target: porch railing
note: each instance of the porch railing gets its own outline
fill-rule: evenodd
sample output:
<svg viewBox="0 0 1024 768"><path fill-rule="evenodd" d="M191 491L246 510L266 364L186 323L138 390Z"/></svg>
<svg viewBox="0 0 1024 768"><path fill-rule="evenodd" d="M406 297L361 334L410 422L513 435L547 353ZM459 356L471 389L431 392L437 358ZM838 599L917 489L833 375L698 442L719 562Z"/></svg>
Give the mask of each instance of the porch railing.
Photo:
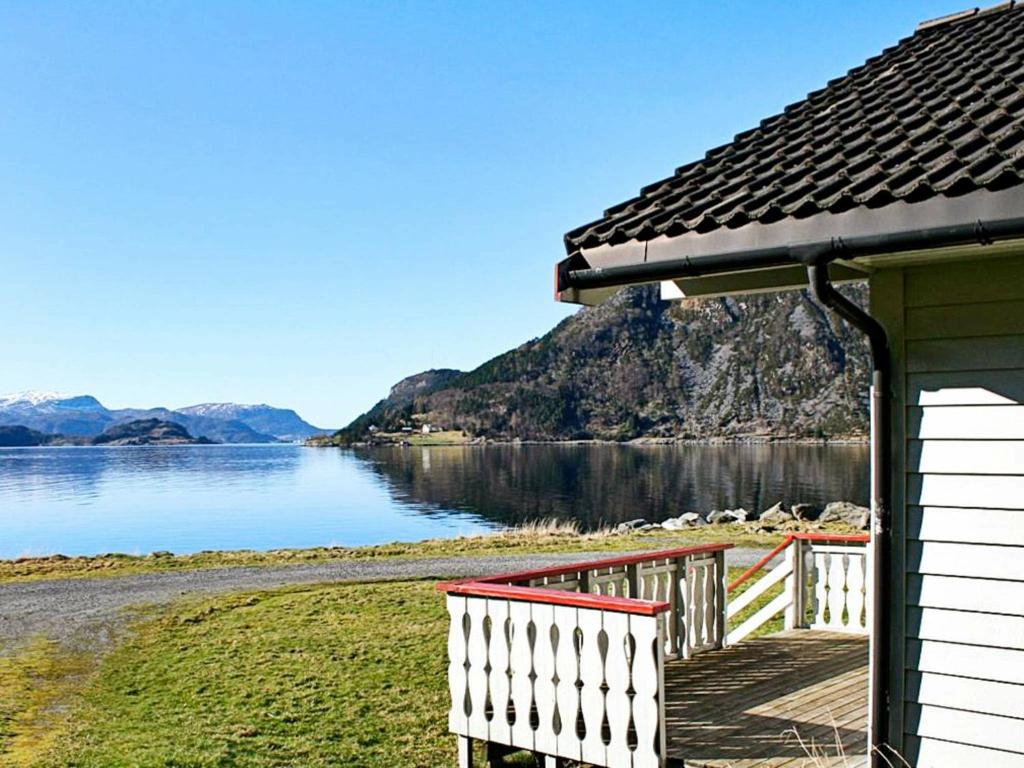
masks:
<svg viewBox="0 0 1024 768"><path fill-rule="evenodd" d="M870 624L867 594L867 535L792 533L776 548L729 585L727 620L730 625L726 640L730 645L739 642L783 613L785 629L803 628L867 634ZM737 626L732 627L737 617L781 583L781 591ZM746 590L732 597L739 587L750 580L754 581ZM782 560L768 571L767 566L781 554Z"/></svg>
<svg viewBox="0 0 1024 768"><path fill-rule="evenodd" d="M460 736L460 765L470 766L470 739L541 753L552 761L565 758L601 766L659 767L665 765L664 696L663 666L666 657L688 657L724 645L726 632L725 551L732 546L720 544L686 548L438 585L446 593L450 622L449 645L450 729Z"/></svg>
<svg viewBox="0 0 1024 768"><path fill-rule="evenodd" d="M664 660L689 657L742 640L782 613L785 627L868 633L866 537L795 533L726 588L725 552L732 544L705 545L441 584L450 616L449 646L450 730L460 736L460 767L471 766L471 739L485 741L490 749L523 749L544 755L549 767L565 759L606 767L662 768L667 764L664 705Z"/></svg>

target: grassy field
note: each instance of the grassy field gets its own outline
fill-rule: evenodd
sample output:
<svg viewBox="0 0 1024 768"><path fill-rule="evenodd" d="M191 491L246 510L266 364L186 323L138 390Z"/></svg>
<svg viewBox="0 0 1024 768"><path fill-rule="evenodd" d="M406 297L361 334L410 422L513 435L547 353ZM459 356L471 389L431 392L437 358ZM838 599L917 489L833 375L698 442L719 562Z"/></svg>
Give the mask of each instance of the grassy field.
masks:
<svg viewBox="0 0 1024 768"><path fill-rule="evenodd" d="M379 766L424 768L454 764L454 741L447 733L446 635L448 619L442 596L427 581L297 587L182 601L140 620L118 648L101 660L68 654L43 642L0 660L0 681L6 694L0 706L0 766L90 767L133 766Z"/></svg>
<svg viewBox="0 0 1024 768"><path fill-rule="evenodd" d="M218 567L287 565L353 559L414 558L454 556L481 556L507 553L580 552L612 552L633 549L666 548L713 542L728 541L739 547L771 548L781 541L783 532L761 532L755 523L740 525L706 526L685 531L655 530L618 535L603 531L583 535L572 525L555 522L522 527L492 534L408 543L394 543L358 548L335 547L261 552L248 550L198 553L189 555L162 553L141 556L120 554L111 554L88 557L69 557L61 556L0 560L0 583L62 577L96 577ZM844 527L830 527L831 532L852 532Z"/></svg>

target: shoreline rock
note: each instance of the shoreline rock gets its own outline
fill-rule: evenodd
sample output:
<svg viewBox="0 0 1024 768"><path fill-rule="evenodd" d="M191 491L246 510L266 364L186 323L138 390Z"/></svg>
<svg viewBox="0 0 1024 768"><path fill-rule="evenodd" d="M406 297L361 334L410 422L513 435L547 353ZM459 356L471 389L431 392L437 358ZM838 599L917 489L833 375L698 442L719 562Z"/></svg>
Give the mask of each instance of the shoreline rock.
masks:
<svg viewBox="0 0 1024 768"><path fill-rule="evenodd" d="M830 525L839 524L866 531L870 523L870 509L845 501L833 501L824 506L804 503L787 506L783 501L779 501L759 514L742 508L732 509L712 510L705 514L690 511L654 524L642 519L619 523L614 532L620 534L633 531L660 528L666 530L684 530L709 525L727 525L754 524L757 531L765 532L779 530L815 530Z"/></svg>

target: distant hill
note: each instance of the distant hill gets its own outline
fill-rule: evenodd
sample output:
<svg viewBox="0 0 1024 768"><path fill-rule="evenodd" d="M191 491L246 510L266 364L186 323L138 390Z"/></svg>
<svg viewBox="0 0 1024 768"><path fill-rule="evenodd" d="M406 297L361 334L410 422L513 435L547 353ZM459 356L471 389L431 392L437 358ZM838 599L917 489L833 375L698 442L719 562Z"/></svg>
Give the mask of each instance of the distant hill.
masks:
<svg viewBox="0 0 1024 768"><path fill-rule="evenodd" d="M392 387L387 397L379 401L367 412L361 415L346 427L336 433L345 442L358 441L368 435L371 427L397 431L403 426L413 424L412 416L417 399L425 398L435 392L449 386L463 375L462 371L451 369L432 369L403 379Z"/></svg>
<svg viewBox="0 0 1024 768"><path fill-rule="evenodd" d="M91 445L120 446L207 444L213 442L204 437L193 437L184 427L177 423L155 419L143 419L115 425L110 427L102 433L91 440Z"/></svg>
<svg viewBox="0 0 1024 768"><path fill-rule="evenodd" d="M0 426L21 426L49 435L60 434L70 438L93 438L113 425L144 419L156 419L180 424L192 435L226 443L267 443L299 440L325 430L319 430L301 419L293 410L275 408L265 405L239 405L228 403L191 406L174 410L160 407L145 409L108 409L90 395L71 396L50 392L23 392L0 396Z"/></svg>
<svg viewBox="0 0 1024 768"><path fill-rule="evenodd" d="M39 432L20 425L14 426L0 426L0 447L28 447L49 445L57 441L60 437Z"/></svg>
<svg viewBox="0 0 1024 768"><path fill-rule="evenodd" d="M305 421L293 410L272 407L264 404L256 405L241 405L233 403L207 403L178 409L177 413L194 417L241 423L256 432L271 435L281 440L300 441L316 434L323 434L332 431L318 428Z"/></svg>
<svg viewBox="0 0 1024 768"><path fill-rule="evenodd" d="M387 432L426 423L487 438L527 440L750 437L791 438L822 437L864 437L867 426L867 388L870 367L866 347L858 332L839 321L802 292L677 302L661 302L655 286L627 289L599 307L582 309L543 336L505 353L468 372L430 371L398 382L390 395L336 434L332 441L343 444L367 439L370 425ZM842 290L861 304L867 303L866 287L854 286Z"/></svg>

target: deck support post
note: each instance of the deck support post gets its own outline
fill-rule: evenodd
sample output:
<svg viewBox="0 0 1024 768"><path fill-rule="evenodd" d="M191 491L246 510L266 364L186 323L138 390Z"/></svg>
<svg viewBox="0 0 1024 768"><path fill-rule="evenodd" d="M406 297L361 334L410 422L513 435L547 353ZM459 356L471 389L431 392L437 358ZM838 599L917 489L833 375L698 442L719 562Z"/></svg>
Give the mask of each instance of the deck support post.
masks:
<svg viewBox="0 0 1024 768"><path fill-rule="evenodd" d="M472 754L472 740L468 737L459 735L458 738L458 768L472 768L473 763Z"/></svg>
<svg viewBox="0 0 1024 768"><path fill-rule="evenodd" d="M543 768L564 768L564 761L560 758L548 755L543 755Z"/></svg>

